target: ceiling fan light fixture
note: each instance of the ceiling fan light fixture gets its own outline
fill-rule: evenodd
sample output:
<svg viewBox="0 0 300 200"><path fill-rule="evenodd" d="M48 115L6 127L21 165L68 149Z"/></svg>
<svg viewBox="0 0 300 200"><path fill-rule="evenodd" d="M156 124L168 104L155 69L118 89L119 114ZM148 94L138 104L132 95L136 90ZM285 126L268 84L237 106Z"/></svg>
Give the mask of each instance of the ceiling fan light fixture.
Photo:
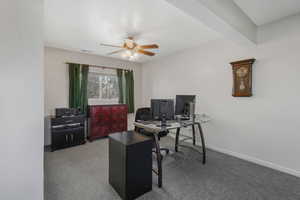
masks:
<svg viewBox="0 0 300 200"><path fill-rule="evenodd" d="M135 46L133 39L129 38L125 40L126 46L131 49L133 49Z"/></svg>
<svg viewBox="0 0 300 200"><path fill-rule="evenodd" d="M133 38L134 37L127 37L129 38L125 39L123 45L120 46L107 44L100 44L103 46L107 46L112 47L121 48L120 50L114 51L108 54L109 55L110 55L122 52L121 56L124 58L131 60L135 59L139 57L139 55L154 56L156 53L148 50L151 49L157 49L160 47L156 44L152 44L140 45L135 42Z"/></svg>
<svg viewBox="0 0 300 200"><path fill-rule="evenodd" d="M137 59L139 56L137 52L133 50L126 50L122 55L123 58L128 59L132 61Z"/></svg>
<svg viewBox="0 0 300 200"><path fill-rule="evenodd" d="M133 55L133 51L129 50L126 51L127 56L132 56Z"/></svg>
<svg viewBox="0 0 300 200"><path fill-rule="evenodd" d="M123 58L127 58L133 55L133 52L131 50L128 50L124 51L124 53L122 55Z"/></svg>
<svg viewBox="0 0 300 200"><path fill-rule="evenodd" d="M138 53L134 53L133 55L129 56L128 60L129 59L131 61L137 60L138 58Z"/></svg>

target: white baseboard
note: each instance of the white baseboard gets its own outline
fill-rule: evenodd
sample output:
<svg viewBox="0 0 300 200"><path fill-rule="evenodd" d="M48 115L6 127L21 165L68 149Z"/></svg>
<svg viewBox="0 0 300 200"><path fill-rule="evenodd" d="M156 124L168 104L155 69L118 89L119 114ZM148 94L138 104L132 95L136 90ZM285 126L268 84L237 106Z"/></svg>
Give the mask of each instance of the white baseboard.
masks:
<svg viewBox="0 0 300 200"><path fill-rule="evenodd" d="M256 164L264 166L282 172L298 177L300 177L300 171L298 171L285 167L278 165L268 161L266 161L253 157L243 154L235 152L221 148L219 148L211 146L207 146L207 148L215 151L233 156L247 161L252 162Z"/></svg>
<svg viewBox="0 0 300 200"><path fill-rule="evenodd" d="M268 161L266 161L253 157L243 154L235 152L225 149L212 146L208 145L206 145L206 148L222 153L236 157L240 159L248 161L265 167L271 168L275 170L289 174L300 178L300 171L281 166ZM170 135L175 138L175 135L173 134ZM190 141L185 141L188 142L192 142ZM198 140L197 142L199 142ZM209 158L208 159L209 161Z"/></svg>

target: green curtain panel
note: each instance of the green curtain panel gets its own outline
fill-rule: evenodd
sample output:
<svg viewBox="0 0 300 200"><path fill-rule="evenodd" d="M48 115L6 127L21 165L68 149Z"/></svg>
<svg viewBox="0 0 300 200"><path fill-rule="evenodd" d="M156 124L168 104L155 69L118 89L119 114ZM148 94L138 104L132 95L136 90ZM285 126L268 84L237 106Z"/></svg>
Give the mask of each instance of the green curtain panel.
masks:
<svg viewBox="0 0 300 200"><path fill-rule="evenodd" d="M130 113L134 113L134 82L133 71L131 70L129 71L125 70L125 77L126 89L125 102L128 106L128 112Z"/></svg>
<svg viewBox="0 0 300 200"><path fill-rule="evenodd" d="M124 103L124 96L123 87L124 89L123 84L123 69L117 69L118 84L119 86L119 103L122 104Z"/></svg>
<svg viewBox="0 0 300 200"><path fill-rule="evenodd" d="M88 99L87 94L87 90L88 78L89 66L87 65L82 65L81 70L81 100L80 104L81 110L85 113L87 113Z"/></svg>
<svg viewBox="0 0 300 200"><path fill-rule="evenodd" d="M72 108L79 108L80 106L81 99L80 90L80 64L69 63L69 107Z"/></svg>
<svg viewBox="0 0 300 200"><path fill-rule="evenodd" d="M80 108L82 112L86 113L87 109L88 100L87 97L87 92L88 74L89 68L87 65L83 65L71 63L69 65L69 107L72 108Z"/></svg>

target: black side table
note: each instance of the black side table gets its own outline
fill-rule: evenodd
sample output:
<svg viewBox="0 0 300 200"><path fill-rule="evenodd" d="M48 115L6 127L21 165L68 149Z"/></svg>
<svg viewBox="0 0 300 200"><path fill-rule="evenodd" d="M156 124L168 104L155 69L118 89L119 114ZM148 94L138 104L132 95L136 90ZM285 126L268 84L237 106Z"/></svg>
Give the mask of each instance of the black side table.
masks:
<svg viewBox="0 0 300 200"><path fill-rule="evenodd" d="M111 185L120 196L124 200L129 200L134 199L142 195L147 192L152 190L152 139L133 131L127 131L111 134L109 136L109 182Z"/></svg>

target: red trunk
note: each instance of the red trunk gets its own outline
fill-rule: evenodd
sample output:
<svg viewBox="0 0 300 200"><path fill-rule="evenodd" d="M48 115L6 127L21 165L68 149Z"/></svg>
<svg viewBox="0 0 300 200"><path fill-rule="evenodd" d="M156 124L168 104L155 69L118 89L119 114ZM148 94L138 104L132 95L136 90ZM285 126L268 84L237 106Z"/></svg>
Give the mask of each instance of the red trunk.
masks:
<svg viewBox="0 0 300 200"><path fill-rule="evenodd" d="M128 112L127 105L121 104L119 105L101 105L89 106L89 134L88 139L91 141L100 138L108 136L111 133L118 132L127 131L127 114Z"/></svg>

